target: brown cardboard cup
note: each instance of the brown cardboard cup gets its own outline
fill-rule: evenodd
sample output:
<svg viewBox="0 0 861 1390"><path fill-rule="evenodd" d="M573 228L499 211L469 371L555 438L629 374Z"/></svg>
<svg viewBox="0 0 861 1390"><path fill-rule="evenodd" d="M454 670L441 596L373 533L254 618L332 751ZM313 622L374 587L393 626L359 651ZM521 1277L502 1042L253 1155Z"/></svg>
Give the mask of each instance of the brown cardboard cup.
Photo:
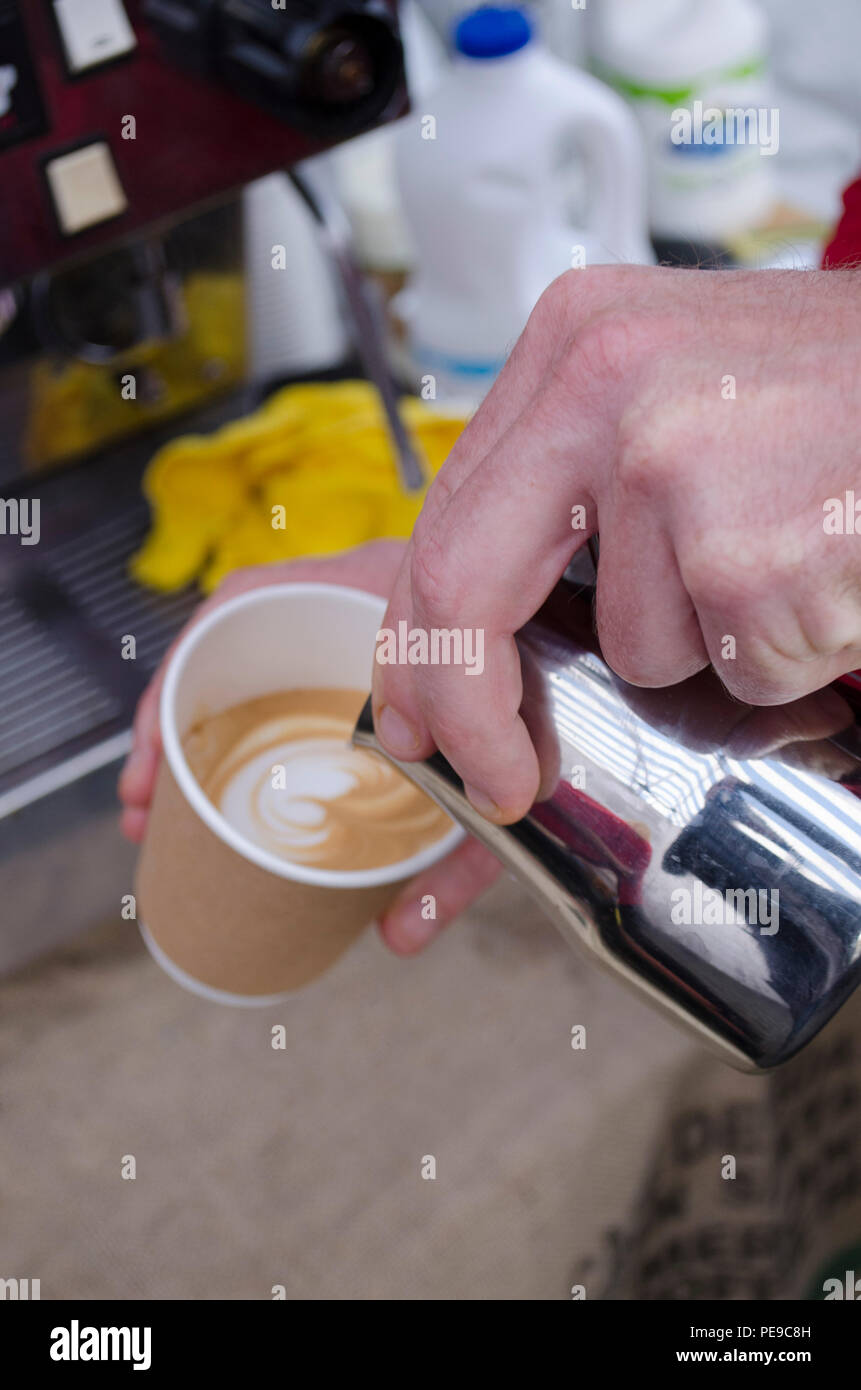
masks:
<svg viewBox="0 0 861 1390"><path fill-rule="evenodd" d="M282 690L329 688L365 689L369 683L376 637L386 606L383 600L358 590L330 585L305 583L266 587L249 592L217 608L188 631L170 660L161 695L160 724L164 752L137 874L136 895L141 934L155 959L181 985L209 999L236 1005L262 1005L276 1002L321 974L384 909L404 882L448 853L464 836L459 826L408 861L371 870L343 872L316 869L276 857L245 838L226 821L200 789L185 760L181 741L196 722L242 701Z"/></svg>

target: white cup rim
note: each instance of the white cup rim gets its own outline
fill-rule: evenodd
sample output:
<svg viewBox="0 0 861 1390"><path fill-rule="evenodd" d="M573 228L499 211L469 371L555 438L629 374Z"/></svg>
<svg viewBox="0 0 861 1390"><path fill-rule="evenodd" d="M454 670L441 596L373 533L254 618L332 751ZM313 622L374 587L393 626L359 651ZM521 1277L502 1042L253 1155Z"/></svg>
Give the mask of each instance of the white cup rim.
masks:
<svg viewBox="0 0 861 1390"><path fill-rule="evenodd" d="M225 601L195 623L180 641L169 661L161 693L159 714L163 751L175 780L192 809L216 836L244 859L283 879L324 887L350 889L379 886L410 878L441 859L463 841L466 832L457 824L444 836L408 859L371 869L346 871L319 869L293 862L270 853L242 835L223 817L202 790L187 763L174 716L178 690L190 657L204 637L230 614L245 607L282 600L287 596L298 598L329 594L366 608L369 603L378 608L381 621L387 608L385 600L366 591L336 584L303 581L262 586Z"/></svg>

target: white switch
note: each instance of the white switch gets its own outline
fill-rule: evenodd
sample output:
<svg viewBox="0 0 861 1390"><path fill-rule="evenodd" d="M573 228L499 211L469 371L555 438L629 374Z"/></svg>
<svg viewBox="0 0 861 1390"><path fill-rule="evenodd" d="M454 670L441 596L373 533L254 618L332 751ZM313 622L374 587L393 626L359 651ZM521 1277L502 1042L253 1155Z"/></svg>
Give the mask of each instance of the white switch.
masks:
<svg viewBox="0 0 861 1390"><path fill-rule="evenodd" d="M62 36L69 68L74 73L80 73L132 51L136 46L136 39L126 14L122 0L54 0L54 7Z"/></svg>
<svg viewBox="0 0 861 1390"><path fill-rule="evenodd" d="M62 231L68 236L121 214L128 206L109 147L103 142L99 142L58 157L46 164L45 169Z"/></svg>

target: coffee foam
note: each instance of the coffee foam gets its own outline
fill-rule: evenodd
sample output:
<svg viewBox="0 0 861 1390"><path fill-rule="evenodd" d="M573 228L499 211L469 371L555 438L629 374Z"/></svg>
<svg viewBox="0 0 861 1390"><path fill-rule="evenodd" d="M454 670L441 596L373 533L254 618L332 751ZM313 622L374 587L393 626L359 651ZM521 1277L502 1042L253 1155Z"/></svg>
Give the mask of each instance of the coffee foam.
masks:
<svg viewBox="0 0 861 1390"><path fill-rule="evenodd" d="M351 748L349 739L364 698L361 692L337 690L306 690L261 697L199 721L184 744L189 765L205 793L225 818L241 835L269 852L292 861L319 868L346 871L381 867L408 859L446 834L451 825L449 818L387 761L367 750Z"/></svg>

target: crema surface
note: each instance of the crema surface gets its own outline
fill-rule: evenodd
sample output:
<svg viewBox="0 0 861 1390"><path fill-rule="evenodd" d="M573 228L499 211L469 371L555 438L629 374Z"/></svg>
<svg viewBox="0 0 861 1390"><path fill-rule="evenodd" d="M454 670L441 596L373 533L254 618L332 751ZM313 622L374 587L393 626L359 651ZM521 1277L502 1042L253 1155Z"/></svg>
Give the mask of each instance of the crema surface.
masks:
<svg viewBox="0 0 861 1390"><path fill-rule="evenodd" d="M190 769L214 806L239 833L268 852L302 864L324 869L348 871L382 867L405 860L442 838L452 826L449 817L384 759L367 750L351 748L349 739L366 695L359 691L314 688L259 697L198 721L183 743Z"/></svg>

